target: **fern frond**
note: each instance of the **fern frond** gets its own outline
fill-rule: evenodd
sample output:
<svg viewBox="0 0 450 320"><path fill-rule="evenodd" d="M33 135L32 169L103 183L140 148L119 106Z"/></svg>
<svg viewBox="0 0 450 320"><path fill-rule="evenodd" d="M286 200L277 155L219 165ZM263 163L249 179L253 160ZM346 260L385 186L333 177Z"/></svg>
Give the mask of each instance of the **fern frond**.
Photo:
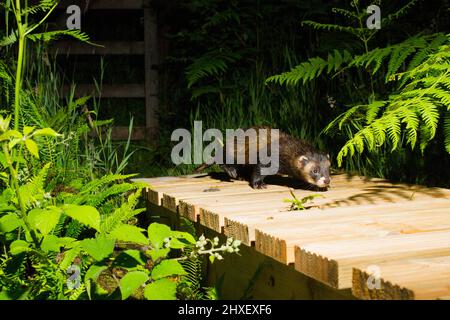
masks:
<svg viewBox="0 0 450 320"><path fill-rule="evenodd" d="M349 33L359 38L363 35L365 34L374 32L375 31L365 28L358 28L346 26L337 25L333 24L329 24L314 22L316 21L304 20L306 21L302 21L302 25L305 25L311 27L316 30L334 31L345 32Z"/></svg>
<svg viewBox="0 0 450 320"><path fill-rule="evenodd" d="M232 52L228 50L214 50L209 52L208 52L199 58L195 59L193 63L187 67L185 72L188 82L188 87L190 88L196 83L202 79L209 76L215 76L220 74L224 72L228 69L229 64L234 62L242 57L238 53Z"/></svg>
<svg viewBox="0 0 450 320"><path fill-rule="evenodd" d="M71 220L68 224L65 231L64 235L65 237L78 238L82 232L86 229L85 225L82 224L76 220Z"/></svg>
<svg viewBox="0 0 450 320"><path fill-rule="evenodd" d="M93 191L112 182L123 180L136 176L136 174L129 174L125 175L115 174L104 175L101 179L94 180L82 187L79 193L81 194L85 194Z"/></svg>
<svg viewBox="0 0 450 320"><path fill-rule="evenodd" d="M52 41L58 39L63 36L69 36L83 42L93 44L89 42L89 36L85 33L77 29L72 29L74 30L64 30L52 31L40 33L32 34L28 35L28 38L33 41L42 41L47 42Z"/></svg>
<svg viewBox="0 0 450 320"><path fill-rule="evenodd" d="M368 124L372 123L377 116L381 109L386 105L386 101L375 101L373 102L367 106L366 119L366 123Z"/></svg>
<svg viewBox="0 0 450 320"><path fill-rule="evenodd" d="M74 290L70 292L69 300L75 301L73 300L78 300L81 295L86 291L85 285L83 282L79 287Z"/></svg>
<svg viewBox="0 0 450 320"><path fill-rule="evenodd" d="M395 74L408 57L416 51L416 47L413 45L408 43L410 42L408 41L405 42L401 44L403 45L395 46L391 53L390 58L388 65L388 69L386 75L386 81L391 78L391 76Z"/></svg>
<svg viewBox="0 0 450 320"><path fill-rule="evenodd" d="M337 13L347 18L352 21L359 19L358 15L354 12L345 9L339 8L332 8L332 12Z"/></svg>
<svg viewBox="0 0 450 320"><path fill-rule="evenodd" d="M382 19L381 20L381 25L384 27L399 19L400 17L405 15L419 0L411 0L405 5L401 8L395 12L391 14L389 14L386 18Z"/></svg>
<svg viewBox="0 0 450 320"><path fill-rule="evenodd" d="M7 46L13 44L17 41L18 37L17 38L17 33L18 32L14 31L7 36L3 37L0 41L0 47L5 46Z"/></svg>
<svg viewBox="0 0 450 320"><path fill-rule="evenodd" d="M122 183L118 184L115 184L111 186L97 194L95 194L89 197L86 202L87 205L96 206L100 205L103 202L108 198L115 195L122 194L131 190L138 188L139 187L135 184L129 183Z"/></svg>
<svg viewBox="0 0 450 320"><path fill-rule="evenodd" d="M50 10L53 6L59 2L59 0L42 0L36 5L30 6L27 8L23 8L21 12L22 12L22 15L27 15L45 11Z"/></svg>
<svg viewBox="0 0 450 320"><path fill-rule="evenodd" d="M27 207L32 207L36 201L38 201L42 199L44 195L45 191L45 187L44 187L47 176L47 174L51 164L49 162L39 171L37 175L32 178L31 180L24 185L20 186L19 191Z"/></svg>
<svg viewBox="0 0 450 320"><path fill-rule="evenodd" d="M145 211L145 208L139 209L135 209L142 191L142 189L139 189L133 193L128 197L127 201L123 202L121 206L115 210L103 220L100 227L101 233L106 234L110 232L120 224L125 222L129 220L133 217L140 213Z"/></svg>
<svg viewBox="0 0 450 320"><path fill-rule="evenodd" d="M446 151L450 154L450 109L445 112L445 113L443 129L444 133L444 142Z"/></svg>
<svg viewBox="0 0 450 320"><path fill-rule="evenodd" d="M447 39L445 35L441 33L438 33L435 38L428 42L419 47L421 47L411 60L408 66L407 70L410 71L412 70L422 63L429 57L430 53L434 52L435 51L442 45L447 41ZM425 38L421 38L425 41L426 42Z"/></svg>
<svg viewBox="0 0 450 320"><path fill-rule="evenodd" d="M8 71L8 67L7 66L4 62L0 60L0 79L2 79L8 83L10 83L12 82L12 78Z"/></svg>
<svg viewBox="0 0 450 320"><path fill-rule="evenodd" d="M266 83L276 83L282 85L297 85L300 81L304 84L320 76L325 69L328 75L333 71L337 71L343 64L348 62L351 60L351 56L349 52L345 50L342 51L334 50L334 52L329 54L327 60L317 57L311 58L295 67L289 71L281 74L272 76L266 79Z"/></svg>
<svg viewBox="0 0 450 320"><path fill-rule="evenodd" d="M423 100L418 104L417 108L420 113L421 117L425 123L429 131L429 135L428 140L430 140L434 138L437 129L439 118L439 112L437 106L433 103L432 102L425 99L421 99Z"/></svg>

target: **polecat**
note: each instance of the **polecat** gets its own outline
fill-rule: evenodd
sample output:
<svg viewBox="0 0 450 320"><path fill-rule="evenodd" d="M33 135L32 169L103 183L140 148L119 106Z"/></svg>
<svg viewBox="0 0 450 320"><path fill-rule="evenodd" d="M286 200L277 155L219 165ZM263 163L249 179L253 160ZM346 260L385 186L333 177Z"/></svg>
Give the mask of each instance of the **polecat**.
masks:
<svg viewBox="0 0 450 320"><path fill-rule="evenodd" d="M307 141L295 138L283 132L279 131L278 141L279 151L279 168L277 173L287 175L293 178L321 188L325 188L329 186L331 181L330 176L330 159L329 155L316 149ZM270 137L271 128L265 127L251 127L256 130L257 139L245 139L245 147L237 147L233 149L235 158L239 152L245 152L245 160L244 164L219 164L222 169L227 173L230 178L236 179L249 178L251 187L257 189L266 188L264 181L265 175L261 175L261 169L265 166L257 159L256 164L249 163L249 147L252 146L257 150L262 146L270 150L272 138ZM232 141L226 141L225 148L222 149L225 158L230 149L229 146L233 147L234 137ZM259 129L266 129L269 133L265 138L260 134ZM203 164L194 171L199 172L211 165Z"/></svg>

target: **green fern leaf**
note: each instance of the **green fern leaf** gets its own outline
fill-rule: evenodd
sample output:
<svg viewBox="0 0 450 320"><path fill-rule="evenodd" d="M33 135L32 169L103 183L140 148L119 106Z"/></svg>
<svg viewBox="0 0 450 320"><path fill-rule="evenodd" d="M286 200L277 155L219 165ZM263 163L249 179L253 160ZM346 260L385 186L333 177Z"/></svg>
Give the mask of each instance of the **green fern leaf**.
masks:
<svg viewBox="0 0 450 320"><path fill-rule="evenodd" d="M445 146L445 150L450 154L450 110L447 110L445 114L444 120L444 124L443 128L444 132L444 136L445 142L444 141Z"/></svg>
<svg viewBox="0 0 450 320"><path fill-rule="evenodd" d="M188 87L191 88L195 84L201 80L209 76L214 76L218 75L227 71L229 64L234 62L241 58L241 55L235 52L232 52L228 50L216 50L208 52L199 58L195 59L193 63L187 67L185 73L188 80Z"/></svg>
<svg viewBox="0 0 450 320"><path fill-rule="evenodd" d="M32 34L28 35L28 38L33 41L42 41L47 42L55 40L63 36L69 36L74 38L80 41L94 45L94 44L89 42L89 37L87 34L76 29L72 29L74 30L64 30L52 31L40 33Z"/></svg>

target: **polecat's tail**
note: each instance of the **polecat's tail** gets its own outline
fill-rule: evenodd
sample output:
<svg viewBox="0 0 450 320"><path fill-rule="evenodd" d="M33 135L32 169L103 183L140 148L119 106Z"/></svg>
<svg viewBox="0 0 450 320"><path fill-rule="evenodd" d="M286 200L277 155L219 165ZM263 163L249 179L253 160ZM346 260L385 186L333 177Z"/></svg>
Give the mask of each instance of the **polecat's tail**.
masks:
<svg viewBox="0 0 450 320"><path fill-rule="evenodd" d="M207 164L205 163L197 167L194 171L194 173L200 173L204 170L211 166L213 164Z"/></svg>

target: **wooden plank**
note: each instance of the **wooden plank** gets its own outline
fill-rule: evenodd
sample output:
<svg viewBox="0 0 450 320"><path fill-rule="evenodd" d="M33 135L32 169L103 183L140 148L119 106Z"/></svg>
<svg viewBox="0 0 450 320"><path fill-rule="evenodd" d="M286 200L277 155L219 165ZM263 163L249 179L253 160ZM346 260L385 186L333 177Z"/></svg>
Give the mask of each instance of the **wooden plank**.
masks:
<svg viewBox="0 0 450 320"><path fill-rule="evenodd" d="M249 245L251 242L256 240L256 229L272 224L282 223L289 219L293 216L298 217L299 222L304 221L309 224L314 223L331 223L330 221L337 220L337 221L361 215L375 217L385 215L390 215L396 212L411 210L407 202L402 202L398 203L361 205L357 207L350 207L329 209L313 208L308 210L283 212L269 210L256 213L254 212L247 212L235 214L227 214L225 217L224 234L240 240ZM267 235L263 233L261 236L273 237L277 246L281 247L280 241L283 241L283 236L278 237L271 234ZM414 201L414 207L426 206L430 203L428 199ZM446 199L436 200L436 203L442 203L442 207L450 205L450 201Z"/></svg>
<svg viewBox="0 0 450 320"><path fill-rule="evenodd" d="M157 115L159 107L159 75L158 71L159 61L159 49L158 32L157 13L156 9L152 8L152 1L148 0L144 0L144 32L145 54L145 88L146 122L146 127L150 128L155 131L158 126Z"/></svg>
<svg viewBox="0 0 450 320"><path fill-rule="evenodd" d="M450 255L450 231L437 231L412 234L394 235L383 238L364 238L345 240L326 241L313 243L313 242L295 247L295 268L299 271L315 279L323 282L335 288L348 288L352 286L352 268L361 264L374 265L388 261L405 259L419 257L428 257Z"/></svg>
<svg viewBox="0 0 450 320"><path fill-rule="evenodd" d="M262 211L269 209L278 209L278 211L285 211L290 207L283 200L292 197L287 191L280 191L271 193L266 195L261 193L254 193L224 196L219 198L209 197L186 198L179 201L180 205L179 211L181 215L192 219L200 214L200 222L213 229L219 231L221 227L225 227L225 219L237 215L241 215L247 212ZM372 203L382 203L388 200L391 202L402 202L411 201L410 192L404 190L392 192L392 191L377 196L369 190L370 195L366 196L364 191L359 193L359 197L355 200L356 189L334 189L324 193L325 197L316 199L306 206L321 208L357 205ZM305 196L314 192L302 190L295 190L294 193L300 199ZM416 200L424 198L429 200L432 197L426 193L417 193Z"/></svg>
<svg viewBox="0 0 450 320"><path fill-rule="evenodd" d="M370 214L347 216L341 216L316 219L306 216L302 217L294 216L290 219L269 221L265 221L251 227L255 228L256 249L267 255L285 263L294 263L295 259L294 250L294 245L301 245L312 242L346 239L374 238L387 238L392 235L425 232L440 230L450 230L450 222L448 218L450 201L438 209L416 208L406 212L379 212L375 211Z"/></svg>
<svg viewBox="0 0 450 320"><path fill-rule="evenodd" d="M75 89L74 96L77 98L90 95L91 96L106 98L145 98L145 89L143 85L139 84L129 84L111 85L103 84L100 89L101 89L100 95L95 85L91 84L77 84ZM62 96L68 96L72 90L71 86L64 86L62 89Z"/></svg>
<svg viewBox="0 0 450 320"><path fill-rule="evenodd" d="M84 55L144 55L144 41L125 42L115 41L96 41L95 43L100 46L96 46L80 42L70 41L58 41L48 49L51 54Z"/></svg>
<svg viewBox="0 0 450 320"><path fill-rule="evenodd" d="M179 185L180 184L186 184L195 183L199 181L201 182L210 181L211 177L205 173L199 173L201 174L196 174L185 176L174 176L164 177L142 178L135 178L131 181L143 182L147 183L153 187L160 187L169 186L175 184Z"/></svg>
<svg viewBox="0 0 450 320"><path fill-rule="evenodd" d="M284 211L289 208L289 204L284 202L285 199L292 199L289 188L281 186L269 185L267 189L259 190L251 189L247 183L235 190L236 195L230 194L226 196L216 197L206 196L195 192L182 194L175 194L170 191L170 195L174 197L180 196L180 203L182 207L179 213L183 215L183 211L191 211L191 209L196 207L202 209L206 212L211 212L225 217L225 212L221 210L224 207L229 208L234 205L236 210L226 210L227 213L241 213L250 211L254 208L253 204L260 208L260 205L265 203L270 204L275 204L279 209ZM307 190L298 189L293 191L296 196L300 199L305 196L319 193ZM331 191L320 193L328 198L330 195L348 194L350 190L340 190L336 188ZM316 199L306 206L316 206ZM271 195L267 194L268 191Z"/></svg>
<svg viewBox="0 0 450 320"><path fill-rule="evenodd" d="M89 3L88 10L138 10L143 8L143 0L90 0ZM69 6L74 4L79 5L81 9L85 11L86 1L74 0L61 0L58 6L58 9L65 9Z"/></svg>
<svg viewBox="0 0 450 320"><path fill-rule="evenodd" d="M178 181L180 177L154 179L156 186L148 191L156 195L151 201L198 222L198 225L241 240L248 245L255 240L255 248L264 256L273 258L285 264L295 262L296 270L336 289L348 289L352 287L352 274L354 279L353 289L356 295L363 298L447 298L450 294L439 281L446 273L437 267L433 267L434 272L422 276L416 260L450 256L450 190L392 183L384 180L340 175L332 177L332 188L322 193L326 197L314 199L307 211L286 211L288 206L282 199L290 198L289 189L282 183L270 184L268 190L252 190L245 181L230 182L205 176ZM382 273L382 291L366 293L363 286L369 275L364 269L372 265L380 266L387 273ZM318 191L295 189L294 193L299 199Z"/></svg>
<svg viewBox="0 0 450 320"><path fill-rule="evenodd" d="M377 264L369 266L363 265L353 268L353 272L352 291L355 296L362 299L380 299L384 300L391 299L397 300L426 299L450 299L450 256L439 256L432 258L415 258ZM379 275L374 275L375 270Z"/></svg>
<svg viewBox="0 0 450 320"><path fill-rule="evenodd" d="M224 196L233 196L245 194L253 194L254 190L249 186L247 182L241 181L236 181L235 183L225 182L220 183L216 182L203 185L198 185L185 187L184 189L170 190L170 194L166 193L163 194L163 206L171 210L176 212L180 199L185 201L193 197L198 197L200 194L202 199L208 198L213 199L210 201L216 202L220 201ZM264 193L278 191L284 189L280 187L278 188L274 187L269 189L262 191Z"/></svg>
<svg viewBox="0 0 450 320"><path fill-rule="evenodd" d="M206 183L217 183L221 179L213 178L209 175L203 174L198 174L189 176L169 177L157 178L149 179L145 179L151 186L147 191L147 199L151 202L158 205L162 205L162 199L164 194L163 189L165 187L173 188L174 186L189 185L189 186L196 185L202 185Z"/></svg>

